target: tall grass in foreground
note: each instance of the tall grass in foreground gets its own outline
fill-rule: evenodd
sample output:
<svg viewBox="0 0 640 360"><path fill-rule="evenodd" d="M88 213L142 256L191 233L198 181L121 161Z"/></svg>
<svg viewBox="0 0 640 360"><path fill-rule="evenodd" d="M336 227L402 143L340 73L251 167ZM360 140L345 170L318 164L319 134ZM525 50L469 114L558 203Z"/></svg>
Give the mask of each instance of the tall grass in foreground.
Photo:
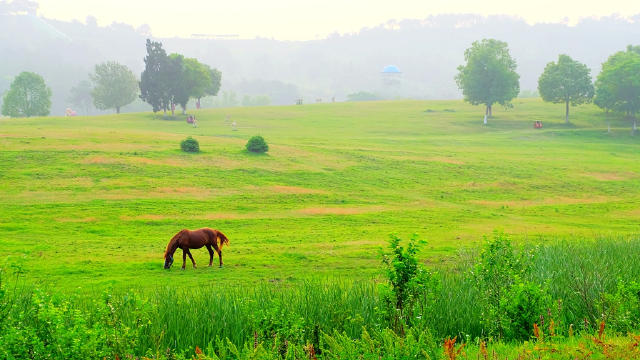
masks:
<svg viewBox="0 0 640 360"><path fill-rule="evenodd" d="M560 339L596 332L602 323L610 334L640 331L640 261L634 261L640 250L639 239L577 239L570 241L552 241L531 246L515 247L500 233L479 249L462 252L452 266L420 272L420 265L412 262L411 255L395 245L396 256L386 263L395 271L389 284L328 279L308 282L299 285L261 284L254 287L211 286L192 289L159 288L148 293L122 292L66 296L29 287L0 285L0 359L25 358L41 359L112 358L117 354L131 354L153 358L189 358L197 346L222 358L237 358L257 351L270 358L301 358L313 353L316 357L335 358L357 357L365 351L388 357L435 358L443 354L440 345L443 339L457 337L458 343L513 342L531 339L534 325ZM423 277L401 279L408 266ZM403 300L399 302L397 291L401 284Z"/></svg>

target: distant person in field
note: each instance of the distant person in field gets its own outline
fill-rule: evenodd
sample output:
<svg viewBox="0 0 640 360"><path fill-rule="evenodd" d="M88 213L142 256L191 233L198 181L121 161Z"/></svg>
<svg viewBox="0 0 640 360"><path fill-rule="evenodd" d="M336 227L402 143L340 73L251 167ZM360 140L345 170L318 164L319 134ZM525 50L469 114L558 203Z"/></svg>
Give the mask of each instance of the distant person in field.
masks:
<svg viewBox="0 0 640 360"><path fill-rule="evenodd" d="M197 126L197 121L195 116L193 116L192 119L192 123L194 128L198 127Z"/></svg>

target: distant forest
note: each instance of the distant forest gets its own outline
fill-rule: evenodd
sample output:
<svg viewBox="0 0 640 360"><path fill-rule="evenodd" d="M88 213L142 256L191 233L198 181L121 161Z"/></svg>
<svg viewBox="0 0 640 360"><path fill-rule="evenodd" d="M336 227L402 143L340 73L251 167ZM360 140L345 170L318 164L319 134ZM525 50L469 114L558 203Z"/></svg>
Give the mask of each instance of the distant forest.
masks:
<svg viewBox="0 0 640 360"><path fill-rule="evenodd" d="M633 18L606 17L599 19L587 19L574 26L563 24L544 24L530 25L521 19L503 16L451 15L432 16L422 20L407 20L390 22L373 28L365 28L354 34L334 35L322 40L302 41L281 41L263 38L249 39L209 39L155 38L147 25L137 28L118 22L102 28L91 15L83 22L75 21L69 22L46 19L27 12L10 12L0 7L0 94L5 92L13 78L22 71L32 71L42 75L53 92L52 115L62 115L69 105L70 89L88 76L96 64L106 61L115 61L130 67L138 77L144 68L145 40L149 38L162 42L168 53L175 52L195 58L222 71L222 87L217 99L203 99L203 106L294 104L300 97L306 102L347 100L350 94L364 92L375 94L377 98L451 99L462 97L454 81L457 66L463 63L464 50L475 40L493 38L508 42L512 56L516 59L522 92L531 95L537 87L537 79L548 62L556 60L559 53L567 54L590 67L594 78L600 72L601 64L612 54L640 41L640 15ZM392 81L384 80L383 67L394 64L402 72ZM146 104L138 101L122 110L127 111L151 110ZM100 113L92 108L91 114Z"/></svg>

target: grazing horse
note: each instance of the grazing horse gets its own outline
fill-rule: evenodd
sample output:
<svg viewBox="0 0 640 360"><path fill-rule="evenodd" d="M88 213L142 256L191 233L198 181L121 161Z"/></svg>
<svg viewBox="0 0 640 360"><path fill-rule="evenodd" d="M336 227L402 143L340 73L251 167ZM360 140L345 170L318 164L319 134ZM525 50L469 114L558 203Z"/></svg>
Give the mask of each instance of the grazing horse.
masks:
<svg viewBox="0 0 640 360"><path fill-rule="evenodd" d="M219 258L219 266L223 267L222 254L221 248L225 244L229 245L229 239L220 231L208 228L202 228L197 230L193 230L184 229L174 235L168 244L164 255L165 259L164 269L169 269L173 263L173 255L178 248L183 249L183 262L182 269L185 269L187 254L192 262L194 268L198 268L189 250L190 249L198 249L206 246L210 256L209 266L212 267L213 257L213 250L217 251ZM217 239L220 239L219 244Z"/></svg>

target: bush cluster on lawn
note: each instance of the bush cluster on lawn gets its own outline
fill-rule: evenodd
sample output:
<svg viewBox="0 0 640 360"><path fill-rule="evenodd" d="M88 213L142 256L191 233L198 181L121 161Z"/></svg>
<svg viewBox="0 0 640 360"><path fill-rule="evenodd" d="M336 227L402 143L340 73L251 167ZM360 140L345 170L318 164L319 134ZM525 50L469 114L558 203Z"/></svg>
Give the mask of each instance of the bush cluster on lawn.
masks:
<svg viewBox="0 0 640 360"><path fill-rule="evenodd" d="M187 152L191 152L196 153L194 152L199 152L199 145L198 141L190 136L181 141L181 147L182 151Z"/></svg>
<svg viewBox="0 0 640 360"><path fill-rule="evenodd" d="M252 136L254 137L250 138L246 145L246 149L251 152L256 153L263 153L267 152L269 148L268 145L262 136Z"/></svg>

